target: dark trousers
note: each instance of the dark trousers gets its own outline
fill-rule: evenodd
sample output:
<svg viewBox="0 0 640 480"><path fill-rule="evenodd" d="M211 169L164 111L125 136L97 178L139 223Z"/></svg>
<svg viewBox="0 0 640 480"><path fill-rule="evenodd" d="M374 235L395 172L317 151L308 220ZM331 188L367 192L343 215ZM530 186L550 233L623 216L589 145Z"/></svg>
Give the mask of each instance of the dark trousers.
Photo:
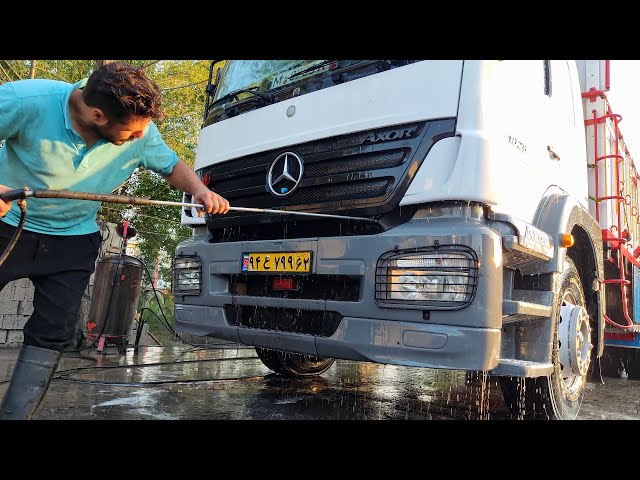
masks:
<svg viewBox="0 0 640 480"><path fill-rule="evenodd" d="M41 234L23 230L16 244L4 263L0 267L0 291L8 282L21 278L29 278L35 286L34 303L34 311L23 328L24 336L24 344L54 350L62 351L72 343L77 322L77 316L84 291L95 268L95 264L101 242L101 232L84 235L64 236ZM16 229L0 220L0 255L4 252Z"/></svg>

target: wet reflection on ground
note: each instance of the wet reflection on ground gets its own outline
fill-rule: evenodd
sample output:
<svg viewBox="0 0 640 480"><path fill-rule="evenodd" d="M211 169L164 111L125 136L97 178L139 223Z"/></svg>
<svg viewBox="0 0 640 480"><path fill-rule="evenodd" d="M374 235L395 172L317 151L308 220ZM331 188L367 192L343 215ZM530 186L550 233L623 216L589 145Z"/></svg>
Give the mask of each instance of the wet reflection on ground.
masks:
<svg viewBox="0 0 640 480"><path fill-rule="evenodd" d="M126 355L85 353L81 355L66 353L35 419L193 419L226 420L230 419L413 420L507 420L511 417L504 403L497 379L478 373L405 367L339 360L323 375L315 377L287 378L274 374L263 365L251 347L232 345L213 345L207 348L153 347L128 348ZM604 382L591 381L578 419L640 419L640 380L605 378ZM8 379L18 352L0 351L0 378ZM4 394L6 383L1 383L0 395Z"/></svg>

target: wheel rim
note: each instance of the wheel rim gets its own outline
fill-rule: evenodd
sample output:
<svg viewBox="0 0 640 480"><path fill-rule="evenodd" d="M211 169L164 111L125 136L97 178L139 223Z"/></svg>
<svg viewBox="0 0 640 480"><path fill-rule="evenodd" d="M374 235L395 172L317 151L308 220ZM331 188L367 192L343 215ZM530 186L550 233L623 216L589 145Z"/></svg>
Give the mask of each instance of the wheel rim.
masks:
<svg viewBox="0 0 640 480"><path fill-rule="evenodd" d="M563 388L566 397L572 397L578 394L583 388L590 363L592 346L591 341L591 330L588 313L584 307L576 304L575 298L572 293L568 292L564 296L560 310L560 322L558 331L560 364Z"/></svg>
<svg viewBox="0 0 640 480"><path fill-rule="evenodd" d="M314 356L299 354L291 353L287 355L287 359L293 366L302 371L306 371L310 370L313 371L321 368L326 365L328 359Z"/></svg>

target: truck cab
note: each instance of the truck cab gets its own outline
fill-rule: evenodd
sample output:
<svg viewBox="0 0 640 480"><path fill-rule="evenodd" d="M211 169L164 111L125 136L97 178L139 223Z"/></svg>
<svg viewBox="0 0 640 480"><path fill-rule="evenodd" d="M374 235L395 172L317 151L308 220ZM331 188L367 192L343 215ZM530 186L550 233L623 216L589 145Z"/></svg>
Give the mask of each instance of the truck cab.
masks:
<svg viewBox="0 0 640 480"><path fill-rule="evenodd" d="M189 208L182 210L182 224L193 226L193 236L178 246L174 262L175 321L177 331L252 345L265 365L279 374L293 376L320 375L339 359L422 367L486 372L499 377L505 400L515 414L529 418L576 418L594 361L603 352L603 246L600 226L590 211L589 166L582 93L588 80L576 61L554 60L230 60L212 63L204 115L196 152L195 171L207 186L230 201L231 206L254 209L200 218ZM261 213L259 209L277 210L282 213Z"/></svg>

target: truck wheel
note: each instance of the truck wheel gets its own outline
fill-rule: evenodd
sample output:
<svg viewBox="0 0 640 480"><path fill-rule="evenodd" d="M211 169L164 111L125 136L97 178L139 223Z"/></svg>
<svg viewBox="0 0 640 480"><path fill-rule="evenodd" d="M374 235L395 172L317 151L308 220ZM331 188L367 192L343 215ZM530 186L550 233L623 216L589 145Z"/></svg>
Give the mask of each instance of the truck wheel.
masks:
<svg viewBox="0 0 640 480"><path fill-rule="evenodd" d="M623 357L616 347L605 347L605 350L598 363L599 365L600 374L605 377L621 378L624 367L625 369Z"/></svg>
<svg viewBox="0 0 640 480"><path fill-rule="evenodd" d="M625 369L627 374L627 378L633 380L640 380L640 356L635 349L625 349L628 350L625 360Z"/></svg>
<svg viewBox="0 0 640 480"><path fill-rule="evenodd" d="M276 373L289 377L308 376L313 376L322 374L332 366L335 361L335 359L302 354L278 351L259 347L255 347L256 353L265 366Z"/></svg>
<svg viewBox="0 0 640 480"><path fill-rule="evenodd" d="M571 420L577 417L584 395L591 358L592 345L590 319L585 307L586 303L578 272L573 262L567 256L561 279L557 303L554 308L554 338L552 352L553 373L549 377L526 378L500 377L503 396L513 415L519 418L533 419L544 418L562 420Z"/></svg>

